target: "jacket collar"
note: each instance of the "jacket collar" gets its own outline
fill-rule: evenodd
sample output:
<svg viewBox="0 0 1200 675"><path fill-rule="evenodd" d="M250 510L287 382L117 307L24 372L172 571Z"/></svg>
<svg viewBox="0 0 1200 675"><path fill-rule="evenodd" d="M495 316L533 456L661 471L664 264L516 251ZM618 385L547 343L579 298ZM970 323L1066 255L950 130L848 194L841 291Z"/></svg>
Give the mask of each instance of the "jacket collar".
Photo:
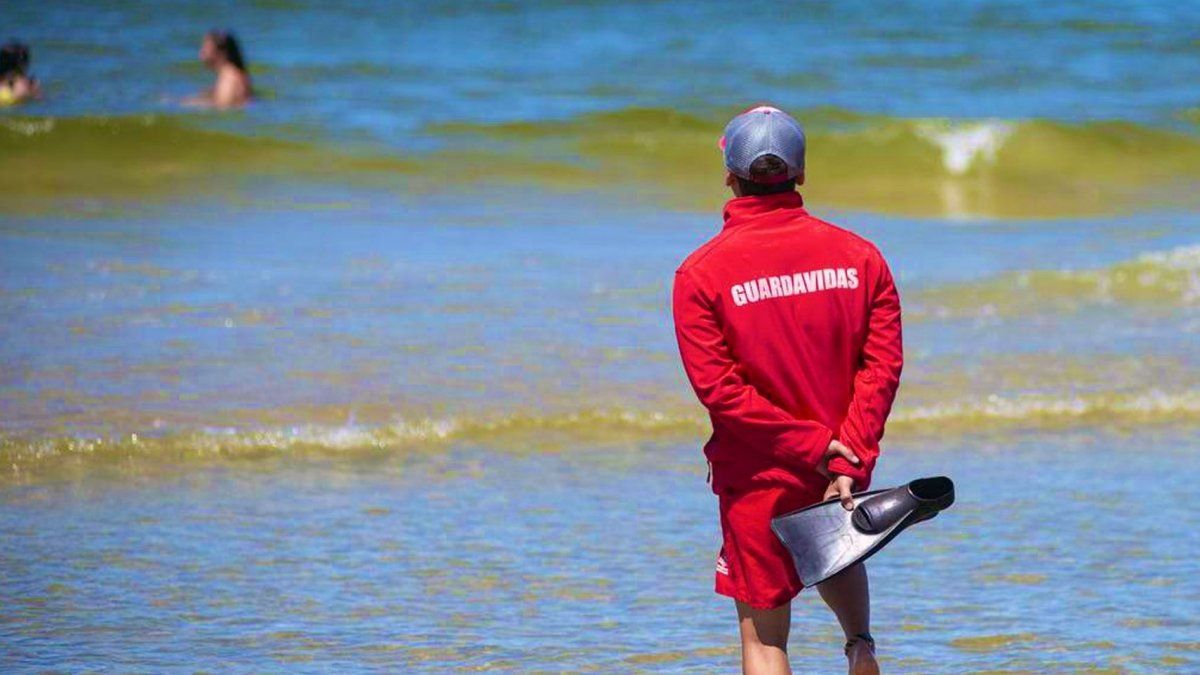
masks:
<svg viewBox="0 0 1200 675"><path fill-rule="evenodd" d="M791 191L770 195L737 197L730 200L725 205L723 215L726 229L746 221L773 211L784 209L803 209L803 200L799 192Z"/></svg>

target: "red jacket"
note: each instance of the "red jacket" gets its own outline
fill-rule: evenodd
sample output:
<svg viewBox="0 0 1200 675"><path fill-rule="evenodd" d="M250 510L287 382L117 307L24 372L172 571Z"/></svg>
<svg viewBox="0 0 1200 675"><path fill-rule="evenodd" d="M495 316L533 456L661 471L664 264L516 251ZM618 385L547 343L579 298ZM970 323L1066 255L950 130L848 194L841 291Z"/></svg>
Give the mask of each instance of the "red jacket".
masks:
<svg viewBox="0 0 1200 675"><path fill-rule="evenodd" d="M687 258L676 272L673 300L677 339L687 376L712 419L713 433L703 449L711 465L713 491L718 493L760 482L785 483L819 491L828 483L816 470L831 439L839 439L862 460L858 467L841 458L830 461L830 471L854 477L856 490L867 489L902 370L901 309L890 270L877 248L865 239L808 215L798 192L736 198L725 205L723 231Z"/></svg>

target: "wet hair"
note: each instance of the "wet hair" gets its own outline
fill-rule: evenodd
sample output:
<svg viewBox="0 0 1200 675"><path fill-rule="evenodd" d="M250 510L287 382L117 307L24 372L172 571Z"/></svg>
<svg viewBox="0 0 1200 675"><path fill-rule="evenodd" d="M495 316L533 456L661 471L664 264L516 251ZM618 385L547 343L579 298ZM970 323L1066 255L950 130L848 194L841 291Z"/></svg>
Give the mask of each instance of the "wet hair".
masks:
<svg viewBox="0 0 1200 675"><path fill-rule="evenodd" d="M741 193L748 196L758 196L790 192L796 189L796 178L778 182L764 182L787 174L788 168L785 162L777 156L772 154L766 154L754 160L750 166L750 180L736 177Z"/></svg>
<svg viewBox="0 0 1200 675"><path fill-rule="evenodd" d="M0 79L7 79L14 76L27 75L30 59L30 52L26 44L13 40L0 47Z"/></svg>
<svg viewBox="0 0 1200 675"><path fill-rule="evenodd" d="M205 35L212 40L215 47L229 62L243 72L248 72L248 68L243 57L239 42L232 31L215 29L210 31Z"/></svg>

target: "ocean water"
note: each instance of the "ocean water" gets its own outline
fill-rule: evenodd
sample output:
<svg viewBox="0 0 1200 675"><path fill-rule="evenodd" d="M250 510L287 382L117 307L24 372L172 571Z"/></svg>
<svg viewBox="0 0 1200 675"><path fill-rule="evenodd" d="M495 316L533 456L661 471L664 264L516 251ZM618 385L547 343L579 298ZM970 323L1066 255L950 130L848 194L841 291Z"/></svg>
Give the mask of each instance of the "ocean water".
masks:
<svg viewBox="0 0 1200 675"><path fill-rule="evenodd" d="M810 130L808 208L877 242L893 265L905 307L907 364L876 484L946 473L960 486L955 508L898 540L872 562L875 631L888 672L1193 672L1200 668L1194 491L1200 404L1200 258L1197 11L1186 3L911 2L725 6L688 3L307 3L14 3L4 7L46 87L45 100L0 111L0 671L676 671L737 669L733 607L710 592L718 526L699 448L708 428L677 363L668 299L674 266L718 229L723 180L715 141L727 116L762 99L792 108ZM189 111L172 102L207 83L194 58L203 30L230 25L241 34L261 98L241 113ZM842 658L833 620L813 593L796 602L792 655L798 672L836 672Z"/></svg>
<svg viewBox="0 0 1200 675"><path fill-rule="evenodd" d="M242 464L201 471L31 486L5 494L0 533L20 545L5 552L5 670L226 671L230 670L543 671L737 671L733 604L710 593L718 538L715 509L689 447L648 446L599 454L514 456L479 447L454 451L415 465L391 453L355 460ZM896 446L879 479L892 482L952 468L960 490L956 507L899 538L869 564L874 590L874 616L884 667L890 672L1191 672L1196 666L1197 601L1200 597L1194 544L1178 534L1198 525L1194 509L1186 509L1196 472L1162 472L1162 465L1191 461L1188 436L1153 434L1148 452L1125 452L1123 438L1073 432L999 444L974 441ZM843 662L836 622L815 594L803 593L795 604L791 653L800 672L838 672Z"/></svg>

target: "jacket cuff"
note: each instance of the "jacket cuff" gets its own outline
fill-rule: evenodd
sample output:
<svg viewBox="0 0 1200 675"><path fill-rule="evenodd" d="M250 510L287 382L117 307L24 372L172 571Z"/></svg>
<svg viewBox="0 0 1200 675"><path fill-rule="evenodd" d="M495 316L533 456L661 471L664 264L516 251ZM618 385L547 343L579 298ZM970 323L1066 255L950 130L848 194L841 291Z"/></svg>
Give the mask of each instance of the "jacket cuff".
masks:
<svg viewBox="0 0 1200 675"><path fill-rule="evenodd" d="M864 460L860 457L860 465L854 465L842 457L836 457L831 459L828 466L830 473L851 477L854 481L853 491L864 491L870 486L871 471L866 465Z"/></svg>
<svg viewBox="0 0 1200 675"><path fill-rule="evenodd" d="M819 468L824 460L825 453L834 436L832 431L820 425L818 429L808 431L793 444L788 444L787 459L799 464L806 470L815 470Z"/></svg>

